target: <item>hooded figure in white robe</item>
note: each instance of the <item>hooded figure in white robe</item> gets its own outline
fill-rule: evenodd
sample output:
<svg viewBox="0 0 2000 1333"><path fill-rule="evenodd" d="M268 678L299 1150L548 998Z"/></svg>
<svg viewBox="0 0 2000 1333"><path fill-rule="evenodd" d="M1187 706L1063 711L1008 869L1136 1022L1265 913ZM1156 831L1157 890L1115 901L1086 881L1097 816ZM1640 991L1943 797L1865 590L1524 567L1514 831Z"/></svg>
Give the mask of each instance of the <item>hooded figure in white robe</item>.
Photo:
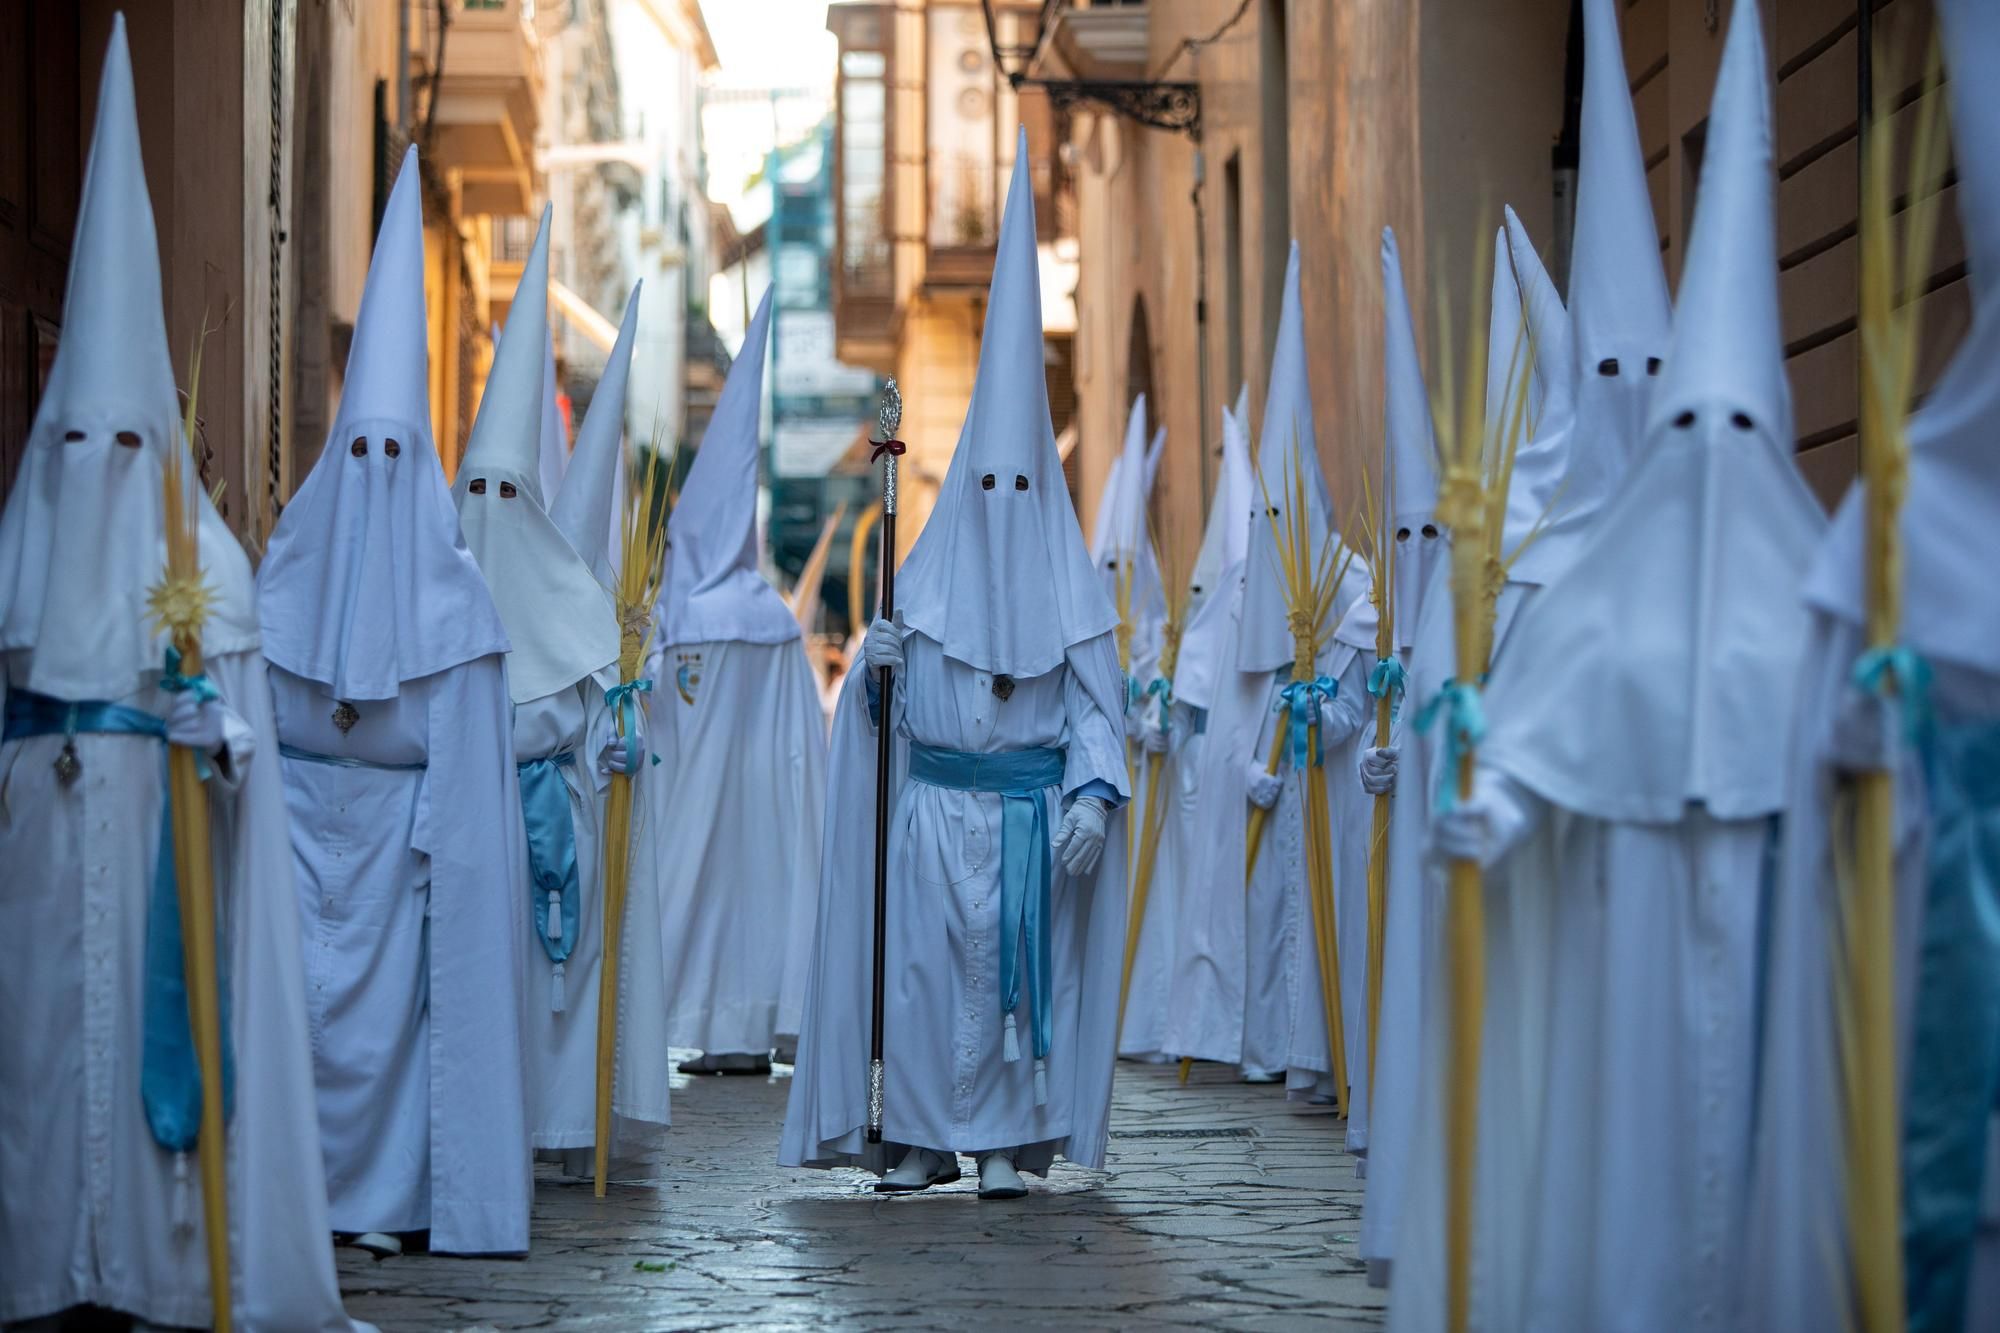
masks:
<svg viewBox="0 0 2000 1333"><path fill-rule="evenodd" d="M213 1316L196 1154L203 1090L189 1027L163 741L201 754L213 848L222 1015L230 1299L237 1327L328 1332L355 1328L342 1311L328 1243L325 1180L316 1141L305 989L277 753L247 558L186 465L205 581L214 598L202 633L203 675L185 677L149 616L148 593L163 578L165 465L171 451L185 450L163 313L154 219L141 164L130 60L122 15L114 20L77 221L60 342L30 433L21 473L0 518L0 844L0 901L20 949L0 974L0 1307L0 1325L55 1323L72 1306L101 1306L155 1326L208 1326Z"/></svg>
<svg viewBox="0 0 2000 1333"><path fill-rule="evenodd" d="M1153 753L1162 755L1161 780L1171 779L1168 755L1172 721L1159 715L1162 694L1170 700L1170 683L1160 674L1167 614L1163 579L1152 537L1147 508L1159 458L1145 437L1146 399L1142 393L1132 404L1124 448L1114 472L1117 485L1097 536L1103 545L1093 555L1108 594L1122 613L1117 633L1128 662L1125 725L1132 773L1132 806L1127 828L1132 853L1128 870L1137 870L1137 839L1142 837ZM1164 1003L1171 946L1171 906L1161 901L1156 855L1153 882L1139 931L1119 1049L1121 1057L1163 1060Z"/></svg>
<svg viewBox="0 0 2000 1333"><path fill-rule="evenodd" d="M622 561L622 537L628 485L633 468L625 437L627 384L635 341L642 284L634 283L614 344L578 432L574 455L548 508L549 518L589 566L601 585L614 596Z"/></svg>
<svg viewBox="0 0 2000 1333"><path fill-rule="evenodd" d="M1104 1163L1116 1042L1115 1021L1126 917L1122 696L1114 635L1118 616L1089 558L1065 490L1047 406L1026 130L1021 132L996 255L979 368L963 432L935 507L897 582L899 627L878 620L845 687L835 727L817 946L779 1162L789 1166L857 1165L888 1176L878 1189L913 1190L958 1179L957 1152L979 1153L982 1196L1008 1198L1024 1193L1017 1170L1045 1175L1056 1154L1093 1170ZM868 1122L877 718L892 730L882 1145L863 1141ZM893 693L871 700L869 685L883 666L895 668Z"/></svg>
<svg viewBox="0 0 2000 1333"><path fill-rule="evenodd" d="M1381 491L1393 551L1391 600L1394 613L1390 658L1377 657L1379 616L1373 597L1358 599L1335 631L1339 689L1364 704L1361 726L1344 759L1374 747L1379 700L1389 699L1392 726L1400 719L1411 650L1425 590L1445 557L1445 545L1437 517L1437 445L1400 255L1393 231L1385 227L1381 244L1384 308L1385 433ZM1363 1159L1367 1154L1370 1099L1367 996L1368 880L1370 856L1388 856L1388 847L1371 848L1375 792L1352 780L1345 762L1329 785L1335 816L1342 959L1343 1002L1347 1014L1358 1016L1347 1024L1350 1101L1345 1147ZM1511 277L1495 288L1511 308L1495 322L1512 337L1521 323Z"/></svg>
<svg viewBox="0 0 2000 1333"><path fill-rule="evenodd" d="M662 828L658 844L671 1042L704 1052L682 1072L767 1072L773 1047L799 1030L817 899L825 783L825 733L815 674L804 650L798 619L758 567L757 501L760 409L772 297L767 290L730 373L669 522L669 570L662 606L663 679L651 698L657 744L673 780L656 786L653 816Z"/></svg>
<svg viewBox="0 0 2000 1333"><path fill-rule="evenodd" d="M460 535L429 430L419 168L407 154L377 237L334 427L317 462L276 524L258 582L298 881L320 1124L333 1228L342 1233L429 1232L433 1250L471 1253L526 1251L530 1192L518 969L526 950L520 809L508 756L507 634Z"/></svg>
<svg viewBox="0 0 2000 1333"><path fill-rule="evenodd" d="M1188 616L1174 681L1174 726L1180 730L1178 763L1182 780L1160 872L1175 877L1174 955L1167 994L1166 1051L1183 1058L1237 1064L1242 1050L1245 923L1240 881L1245 818L1242 755L1251 746L1253 728L1261 724L1261 687L1247 688L1235 664L1255 473L1248 440L1246 384L1233 411L1224 407L1222 459L1203 545L1191 582ZM1220 843L1233 848L1234 860L1216 850Z"/></svg>
<svg viewBox="0 0 2000 1333"><path fill-rule="evenodd" d="M2000 11L1981 0L1939 0L1936 9L1945 61L1973 321L1947 370L1909 422L1907 490L1900 512L1902 622L1892 651L1871 651L1866 630L1866 480L1850 488L1804 586L1810 634L1798 682L1782 860L1766 914L1753 1192L1742 1287L1742 1328L1837 1328L1855 1323L1854 1258L1849 1251L1837 971L1843 964L1840 928L1852 874L1841 865L1853 843L1851 774L1875 768L1893 772L1896 840L1893 960L1902 1200L1890 1234L1901 1234L1907 1326L1913 1333L2000 1329L2000 785L2000 607L1986 554L2000 523L2000 147L2000 94L1989 64L2000 48ZM1883 692L1892 671L1897 697Z"/></svg>
<svg viewBox="0 0 2000 1333"><path fill-rule="evenodd" d="M1241 1062L1247 1077L1259 1081L1280 1081L1302 1096L1333 1099L1332 1060L1306 866L1304 805L1308 792L1306 765L1340 762L1346 774L1368 699L1345 694L1336 686L1336 656L1352 656L1336 645L1332 631L1369 585L1367 567L1358 554L1345 569L1315 650L1310 702L1288 702L1296 656L1279 550L1279 533L1289 531L1295 481L1303 475L1310 560L1323 564L1340 545L1333 506L1320 466L1308 383L1299 282L1299 251L1292 243L1252 492L1237 670L1249 678L1238 701L1259 714L1252 726L1228 730L1251 740L1237 752L1249 805L1268 811L1246 897L1245 1014ZM1319 719L1317 750L1297 744L1306 733L1296 709L1314 709ZM1288 731L1275 772L1268 769L1274 734Z"/></svg>
<svg viewBox="0 0 2000 1333"><path fill-rule="evenodd" d="M1513 649L1493 667L1475 792L1434 819L1438 852L1486 864L1487 984L1471 1308L1479 1328L1682 1329L1717 1322L1737 1284L1749 1174L1758 900L1783 810L1787 706L1806 632L1797 589L1825 521L1791 462L1792 422L1779 328L1767 64L1754 5L1737 8L1721 64L1675 332L1638 461L1567 567L1520 616ZM1442 1114L1424 1115L1399 1264L1394 1324L1424 1330L1442 1323Z"/></svg>
<svg viewBox="0 0 2000 1333"><path fill-rule="evenodd" d="M1365 1122L1368 1186L1358 1244L1372 1283L1383 1285L1389 1278L1418 1119L1431 1077L1424 1045L1434 959L1440 957L1438 904L1443 890L1442 866L1430 856L1431 795L1447 769L1441 728L1413 729L1426 702L1438 698L1454 675L1456 655L1449 558L1438 551L1420 595L1398 606L1398 639L1407 618L1409 627L1404 699L1388 747L1363 747L1359 775L1365 792L1407 790L1418 798L1393 800L1389 836L1383 983L1373 1076ZM1488 375L1487 430L1509 431L1518 415L1521 430L1503 524L1502 551L1508 565L1496 603L1493 660L1504 652L1519 611L1573 552L1575 538L1549 535L1553 517L1564 500L1564 474L1574 434L1576 365L1567 313L1520 222L1509 209L1497 239L1487 363L1502 369Z"/></svg>
<svg viewBox="0 0 2000 1333"><path fill-rule="evenodd" d="M668 772L645 760L644 705L635 697L632 707L633 747L614 746L607 755L613 767L630 773L635 787L619 974L618 1047L613 1095L613 1170L621 1170L658 1141L670 1121L666 1018L666 982L658 945L661 917L656 857L658 822L650 813L650 791L668 784ZM629 468L625 444L626 387L636 331L640 288L635 283L614 345L593 395L549 517L613 601L622 553L618 540ZM544 1099L537 1117L538 1131L575 1140L584 1124L592 1126L579 1142L545 1146L571 1176L590 1174L594 1167L596 998L601 980L601 962L590 962L591 976L566 965L569 982L587 985L588 1001L569 992L577 1013L564 1015L532 1008L530 1029L545 1043L531 1056L532 1083ZM580 921L575 948L601 955L601 860L597 879L582 885L582 906L592 915ZM609 792L608 779L581 796L598 804L600 828Z"/></svg>
<svg viewBox="0 0 2000 1333"><path fill-rule="evenodd" d="M517 771L528 885L517 901L531 938L516 984L525 1001L525 1054L533 1148L563 1154L564 1169L579 1174L595 1139L595 1047L603 944L603 817L610 771L643 769L644 737L632 738L640 713L632 708L627 743L616 738L613 716L620 632L610 595L546 512L539 464L544 384L540 365L548 340L546 307L549 213L545 208L452 490L467 545L480 565L509 636L508 674L513 710L511 767ZM643 1149L667 1113L655 1052L618 1061L611 1154L626 1158ZM653 962L650 941L636 941L627 917L621 977Z"/></svg>

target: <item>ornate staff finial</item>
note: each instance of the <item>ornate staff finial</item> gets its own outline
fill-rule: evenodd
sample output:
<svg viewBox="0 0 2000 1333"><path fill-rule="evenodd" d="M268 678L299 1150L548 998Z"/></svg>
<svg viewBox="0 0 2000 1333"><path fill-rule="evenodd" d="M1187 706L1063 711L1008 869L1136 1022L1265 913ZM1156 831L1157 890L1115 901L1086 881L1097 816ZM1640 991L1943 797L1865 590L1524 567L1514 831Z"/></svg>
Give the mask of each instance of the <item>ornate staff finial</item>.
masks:
<svg viewBox="0 0 2000 1333"><path fill-rule="evenodd" d="M886 382L882 392L878 415L878 441L885 442L893 440L899 427L903 408L902 397L896 380L892 376Z"/></svg>

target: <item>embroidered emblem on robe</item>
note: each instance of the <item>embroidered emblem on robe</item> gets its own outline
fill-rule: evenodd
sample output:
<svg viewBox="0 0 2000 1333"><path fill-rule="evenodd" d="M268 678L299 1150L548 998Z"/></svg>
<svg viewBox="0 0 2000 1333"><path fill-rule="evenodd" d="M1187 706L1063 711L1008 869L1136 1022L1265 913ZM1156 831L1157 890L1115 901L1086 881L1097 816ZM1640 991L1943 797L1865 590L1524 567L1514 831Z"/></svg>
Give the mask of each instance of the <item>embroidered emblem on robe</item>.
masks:
<svg viewBox="0 0 2000 1333"><path fill-rule="evenodd" d="M695 696L701 681L702 655L698 653L678 653L677 657L676 682L678 692L684 703L691 705L695 703Z"/></svg>

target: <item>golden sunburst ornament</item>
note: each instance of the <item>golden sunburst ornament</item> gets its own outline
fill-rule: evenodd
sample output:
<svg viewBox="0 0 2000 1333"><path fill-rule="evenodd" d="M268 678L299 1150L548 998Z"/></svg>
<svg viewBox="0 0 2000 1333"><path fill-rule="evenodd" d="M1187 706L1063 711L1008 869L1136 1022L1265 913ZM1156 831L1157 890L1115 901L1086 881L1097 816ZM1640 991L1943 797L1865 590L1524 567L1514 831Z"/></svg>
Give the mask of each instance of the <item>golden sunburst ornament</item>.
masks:
<svg viewBox="0 0 2000 1333"><path fill-rule="evenodd" d="M209 618L215 599L214 589L204 580L198 569L191 573L169 572L149 589L147 603L148 617L157 628L175 640L198 638L200 629Z"/></svg>

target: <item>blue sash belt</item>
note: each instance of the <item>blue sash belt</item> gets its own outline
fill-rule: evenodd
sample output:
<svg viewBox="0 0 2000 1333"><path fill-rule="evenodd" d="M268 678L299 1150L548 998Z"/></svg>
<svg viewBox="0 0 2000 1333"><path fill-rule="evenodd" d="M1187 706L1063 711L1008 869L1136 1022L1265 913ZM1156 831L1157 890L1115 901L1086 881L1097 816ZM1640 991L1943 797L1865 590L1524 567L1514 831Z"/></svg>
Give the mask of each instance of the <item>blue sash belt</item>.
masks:
<svg viewBox="0 0 2000 1333"><path fill-rule="evenodd" d="M1036 1105L1046 1103L1045 1062L1052 1040L1052 862L1045 790L1062 782L1067 753L1059 748L1038 748L980 754L935 748L912 741L909 748L910 776L916 781L947 789L997 793L1002 797L1000 961L1005 1060L1019 1060L1015 1012L1020 1002L1023 941L1029 985Z"/></svg>
<svg viewBox="0 0 2000 1333"><path fill-rule="evenodd" d="M2000 721L1930 726L1924 749L1933 820L1911 1046L1905 1081L1903 1224L1909 1329L1914 1333L1937 1333L1962 1327L1967 1317L1971 1272L1984 1183L2000 1164L1987 1159L1988 1122L2000 1105Z"/></svg>
<svg viewBox="0 0 2000 1333"><path fill-rule="evenodd" d="M202 1101L201 1079L190 1028L170 799L162 800L157 854L148 907L145 961L141 1095L150 1131L160 1147L174 1153L192 1152L198 1140ZM116 703L97 701L71 703L23 690L8 691L1 740L14 741L50 735L119 734L166 740L165 723L154 714ZM222 968L228 952L218 944L217 956L223 1062L223 1112L228 1118L233 1102L234 1069L230 1043L230 999Z"/></svg>
<svg viewBox="0 0 2000 1333"><path fill-rule="evenodd" d="M553 966L551 1008L555 1013L565 1010L565 963L578 936L580 909L579 875L574 824L568 790L558 769L574 765L574 753L565 751L517 763L530 864L529 902L531 926Z"/></svg>

